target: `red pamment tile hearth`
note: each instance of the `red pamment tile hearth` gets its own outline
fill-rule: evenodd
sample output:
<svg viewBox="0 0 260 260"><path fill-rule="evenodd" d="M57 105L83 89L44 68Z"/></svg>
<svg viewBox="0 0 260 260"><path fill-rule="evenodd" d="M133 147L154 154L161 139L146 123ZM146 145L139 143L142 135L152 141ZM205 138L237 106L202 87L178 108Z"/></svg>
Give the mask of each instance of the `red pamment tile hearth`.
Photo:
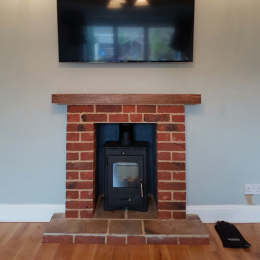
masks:
<svg viewBox="0 0 260 260"><path fill-rule="evenodd" d="M52 102L59 104L68 104L67 109L66 180L66 208L65 215L66 219L79 220L90 219L95 217L95 208L96 204L95 195L95 123L156 123L157 175L157 217L160 219L186 219L186 180L185 175L186 163L185 150L186 152L185 137L185 105L190 104L201 104L201 96L196 94L192 95L188 94L171 94L167 95L155 94L106 94L102 95L90 94L56 94L52 96ZM106 243L126 243L121 238L111 236L106 238ZM134 243L143 238L128 238ZM152 237L147 240L155 243L156 237ZM64 241L70 240L68 237L63 237ZM78 239L83 241L84 237Z"/></svg>

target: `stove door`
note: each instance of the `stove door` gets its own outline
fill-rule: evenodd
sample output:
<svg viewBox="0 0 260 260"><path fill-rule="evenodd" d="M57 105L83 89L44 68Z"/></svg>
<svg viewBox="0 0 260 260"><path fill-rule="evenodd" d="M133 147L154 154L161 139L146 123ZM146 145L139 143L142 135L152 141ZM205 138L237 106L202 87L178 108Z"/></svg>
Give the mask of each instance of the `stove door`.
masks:
<svg viewBox="0 0 260 260"><path fill-rule="evenodd" d="M141 156L109 156L107 163L106 171L105 196L105 209L111 210L114 209L125 208L146 211L146 202L147 198L146 191L146 185L144 175L145 170L144 167L144 157L140 155Z"/></svg>

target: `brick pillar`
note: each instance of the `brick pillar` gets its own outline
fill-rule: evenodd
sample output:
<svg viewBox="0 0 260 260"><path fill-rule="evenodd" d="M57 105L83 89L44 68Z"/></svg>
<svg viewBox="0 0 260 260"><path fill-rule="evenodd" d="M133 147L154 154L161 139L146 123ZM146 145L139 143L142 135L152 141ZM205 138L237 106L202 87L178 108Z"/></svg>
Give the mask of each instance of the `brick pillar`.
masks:
<svg viewBox="0 0 260 260"><path fill-rule="evenodd" d="M94 191L95 153L95 139L94 124L93 120L87 122L85 113L94 112L94 106L68 106L67 115L67 143L66 148L67 152L66 175L66 218L89 218L93 216L94 206Z"/></svg>
<svg viewBox="0 0 260 260"><path fill-rule="evenodd" d="M157 167L158 189L158 218L186 218L186 200L185 155L185 125L184 106L158 106L157 113L169 113L172 123L164 124L160 122L157 125Z"/></svg>

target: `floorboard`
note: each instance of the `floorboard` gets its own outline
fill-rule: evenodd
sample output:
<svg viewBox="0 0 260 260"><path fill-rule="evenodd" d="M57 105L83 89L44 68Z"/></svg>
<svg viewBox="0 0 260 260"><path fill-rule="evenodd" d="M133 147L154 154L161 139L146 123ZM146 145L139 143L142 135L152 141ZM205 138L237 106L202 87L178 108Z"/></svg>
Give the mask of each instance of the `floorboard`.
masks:
<svg viewBox="0 0 260 260"><path fill-rule="evenodd" d="M45 227L46 223L0 223L0 260L100 260L176 260L260 260L260 223L254 224L238 224L236 225L242 234L253 246L249 249L227 249L222 247L222 244L212 224L207 225L210 232L210 245L206 246L186 246L182 245L178 246L156 245L131 245L125 246L93 245L75 244L77 245L67 244L41 244L42 233Z"/></svg>

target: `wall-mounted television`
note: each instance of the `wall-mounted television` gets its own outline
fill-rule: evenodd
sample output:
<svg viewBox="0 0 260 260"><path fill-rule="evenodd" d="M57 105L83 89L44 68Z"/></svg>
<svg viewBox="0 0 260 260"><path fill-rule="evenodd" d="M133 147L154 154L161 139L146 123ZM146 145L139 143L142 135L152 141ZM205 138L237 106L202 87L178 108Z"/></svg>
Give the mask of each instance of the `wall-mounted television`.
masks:
<svg viewBox="0 0 260 260"><path fill-rule="evenodd" d="M193 58L194 7L194 0L57 0L58 20L59 52L59 62L111 62L115 63L124 62L191 62Z"/></svg>

